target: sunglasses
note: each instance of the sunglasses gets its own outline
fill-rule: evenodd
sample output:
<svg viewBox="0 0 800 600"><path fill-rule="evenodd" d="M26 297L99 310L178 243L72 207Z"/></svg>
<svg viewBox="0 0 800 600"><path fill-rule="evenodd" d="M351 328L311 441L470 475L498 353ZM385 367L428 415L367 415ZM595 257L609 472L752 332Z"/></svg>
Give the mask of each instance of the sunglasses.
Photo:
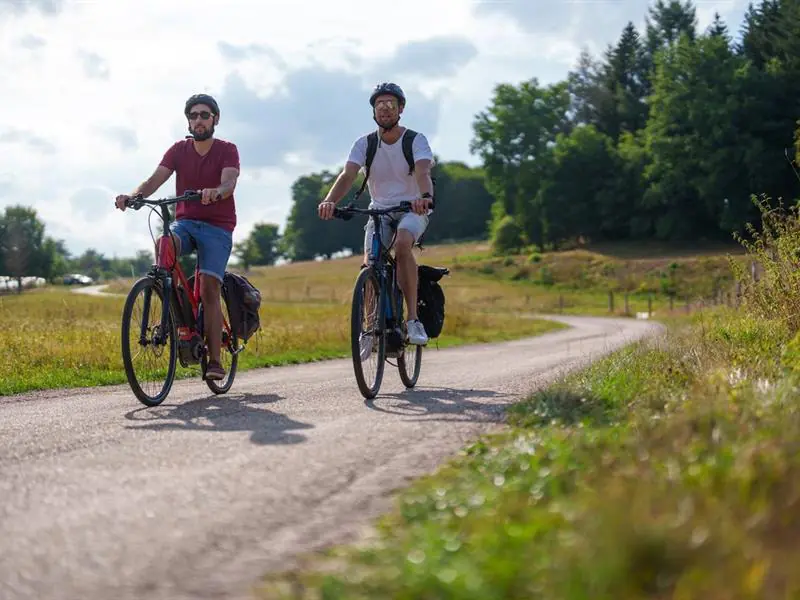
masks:
<svg viewBox="0 0 800 600"><path fill-rule="evenodd" d="M188 115L189 120L194 120L198 119L198 117L203 119L203 120L207 119L211 117L212 113L208 111L202 111L200 112L190 112Z"/></svg>
<svg viewBox="0 0 800 600"><path fill-rule="evenodd" d="M396 100L392 99L388 99L384 100L380 100L375 103L375 108L385 107L391 109L395 109L398 105Z"/></svg>

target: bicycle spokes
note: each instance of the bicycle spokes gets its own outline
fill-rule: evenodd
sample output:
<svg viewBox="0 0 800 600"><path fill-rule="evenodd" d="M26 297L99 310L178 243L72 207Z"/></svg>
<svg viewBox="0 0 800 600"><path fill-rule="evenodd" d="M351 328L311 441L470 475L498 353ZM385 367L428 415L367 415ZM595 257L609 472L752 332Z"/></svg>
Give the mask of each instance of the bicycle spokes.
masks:
<svg viewBox="0 0 800 600"><path fill-rule="evenodd" d="M377 357L378 318L378 291L372 279L365 281L364 290L364 300L361 323L361 331L359 342L361 349L361 361L372 364L372 372L374 376L374 363Z"/></svg>
<svg viewBox="0 0 800 600"><path fill-rule="evenodd" d="M135 285L130 294L123 312L122 341L124 363L129 382L138 398L145 404L152 405L161 402L171 386L174 375L175 341L171 318L162 318L163 305L161 293L151 280L143 279ZM166 328L161 324L166 322Z"/></svg>

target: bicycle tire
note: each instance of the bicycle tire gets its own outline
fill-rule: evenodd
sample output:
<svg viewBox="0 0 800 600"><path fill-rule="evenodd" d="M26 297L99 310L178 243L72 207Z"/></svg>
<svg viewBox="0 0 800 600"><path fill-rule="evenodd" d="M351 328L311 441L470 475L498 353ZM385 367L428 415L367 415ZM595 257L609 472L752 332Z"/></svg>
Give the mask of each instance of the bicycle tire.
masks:
<svg viewBox="0 0 800 600"><path fill-rule="evenodd" d="M409 347L409 343L403 342L403 352L398 355L397 362L398 371L401 381L406 388L414 388L417 382L421 371L422 352L423 347L417 345L411 346L415 348L414 357L413 371L411 375L408 374L405 350ZM398 305L397 310L398 318L401 323L404 319L405 307L405 296L399 288L397 290L397 301Z"/></svg>
<svg viewBox="0 0 800 600"><path fill-rule="evenodd" d="M231 389L238 367L238 354L231 353L231 364L227 371L226 379L224 379L225 383L221 384L218 381L205 379L205 375L208 363L208 355L204 352L201 362L201 372L205 382L210 390L215 394L225 394ZM238 347L238 338L235 332L231 331L231 338L229 347L234 349ZM225 301L223 296L223 301L228 314L228 321L230 324L230 310L226 300ZM220 352L226 352L224 339Z"/></svg>
<svg viewBox="0 0 800 600"><path fill-rule="evenodd" d="M418 345L413 346L416 350L414 354L414 358L413 373L409 376L408 374L405 351L398 356L398 367L400 378L406 388L413 388L418 381L421 370L423 347Z"/></svg>
<svg viewBox="0 0 800 600"><path fill-rule="evenodd" d="M131 318L135 300L141 292L147 293L147 289L151 290L150 301L156 300L160 302L163 312L163 294L161 282L150 277L143 277L135 282L127 296L123 310L121 328L121 351L125 373L130 387L137 399L143 404L149 407L157 406L163 402L169 394L175 378L177 358L177 347L176 332L172 312L171 310L167 317L168 338L166 344L169 355L166 377L159 393L154 396L149 395L143 390L135 371L132 360L130 341Z"/></svg>
<svg viewBox="0 0 800 600"><path fill-rule="evenodd" d="M351 312L351 350L356 381L362 396L367 399L372 399L377 395L382 382L385 366L386 338L383 325L384 315L384 295L379 285L378 280L373 269L367 267L359 273L354 288ZM367 383L363 369L361 358L361 349L360 342L362 321L364 308L364 290L367 280L371 280L378 292L378 304L377 309L378 321L376 325L381 332L376 340L378 344L377 351L377 363L375 381L371 386Z"/></svg>

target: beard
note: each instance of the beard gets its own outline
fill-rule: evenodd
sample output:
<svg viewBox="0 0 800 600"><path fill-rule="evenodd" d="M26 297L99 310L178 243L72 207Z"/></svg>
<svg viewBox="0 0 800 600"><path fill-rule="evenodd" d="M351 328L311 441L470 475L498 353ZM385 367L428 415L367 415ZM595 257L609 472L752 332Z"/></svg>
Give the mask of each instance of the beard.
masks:
<svg viewBox="0 0 800 600"><path fill-rule="evenodd" d="M375 115L373 115L373 119L379 127L387 131L392 129L399 124L400 118L398 114L394 119L390 116L386 117L378 117Z"/></svg>
<svg viewBox="0 0 800 600"><path fill-rule="evenodd" d="M213 136L214 132L214 125L207 128L201 133L197 132L190 125L189 131L195 141L203 141L209 139Z"/></svg>

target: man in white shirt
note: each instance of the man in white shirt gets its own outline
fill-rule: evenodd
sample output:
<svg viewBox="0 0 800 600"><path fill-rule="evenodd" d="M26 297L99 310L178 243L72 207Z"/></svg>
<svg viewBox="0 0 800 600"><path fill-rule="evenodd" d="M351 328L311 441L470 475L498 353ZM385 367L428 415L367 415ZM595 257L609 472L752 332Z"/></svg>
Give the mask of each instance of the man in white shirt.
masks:
<svg viewBox="0 0 800 600"><path fill-rule="evenodd" d="M434 159L429 143L422 133L415 133L411 147L413 158L413 169L409 169L409 164L403 152L403 137L411 134L407 128L398 125L406 100L403 90L395 83L382 83L376 86L369 99L378 128L377 148L370 169L367 183L371 199L370 208L388 208L406 200L412 202L413 212L395 214L399 220L394 247L398 273L398 282L407 304L407 328L409 344L424 345L429 341L423 325L417 318L417 264L412 249L428 226L430 206L433 202L433 185L430 174ZM321 219L332 219L335 206L350 190L359 172L366 164L368 141L368 134L355 141L343 170L318 208ZM374 227L370 218L365 228L364 261L366 265L371 246ZM392 238L389 218L383 218L381 237L387 245Z"/></svg>

